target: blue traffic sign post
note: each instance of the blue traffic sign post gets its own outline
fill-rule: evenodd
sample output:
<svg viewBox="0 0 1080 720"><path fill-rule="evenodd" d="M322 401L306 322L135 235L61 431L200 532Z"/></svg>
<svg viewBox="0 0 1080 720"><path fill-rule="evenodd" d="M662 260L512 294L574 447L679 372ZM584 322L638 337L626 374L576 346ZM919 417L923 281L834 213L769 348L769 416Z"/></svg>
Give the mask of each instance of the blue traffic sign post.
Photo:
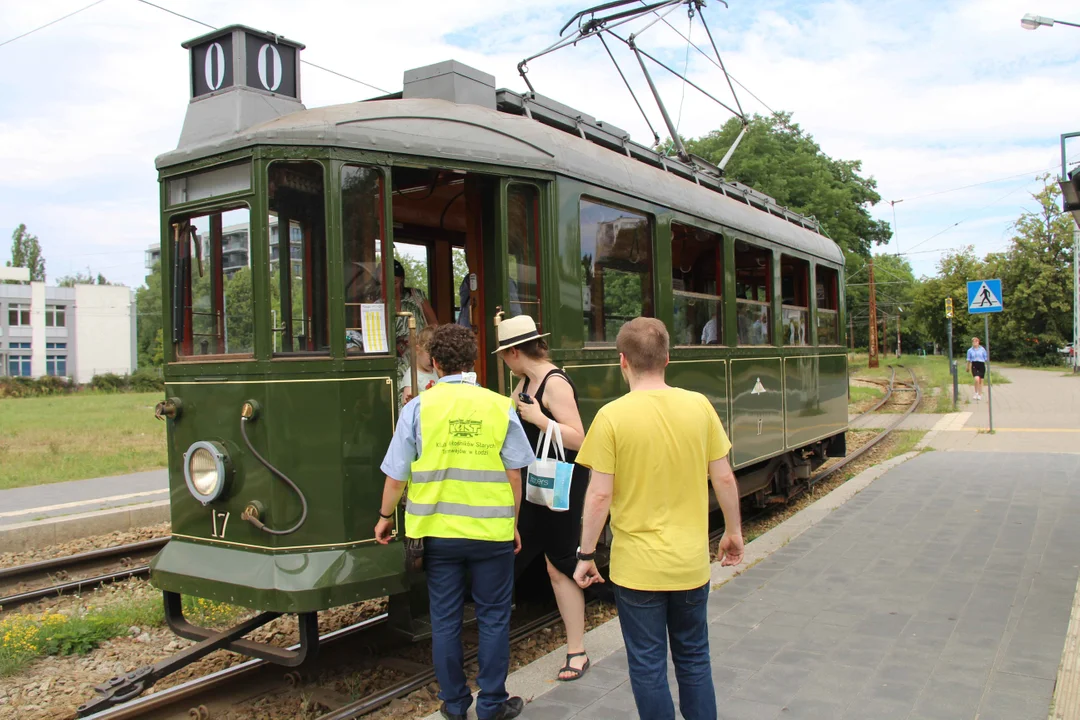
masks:
<svg viewBox="0 0 1080 720"><path fill-rule="evenodd" d="M1003 299L1000 279L967 281L968 309L969 314L984 314L985 345L987 354L986 371L986 379L989 421L989 432L993 434L992 397L992 390L990 364L990 342L989 319L990 314L1003 311Z"/></svg>

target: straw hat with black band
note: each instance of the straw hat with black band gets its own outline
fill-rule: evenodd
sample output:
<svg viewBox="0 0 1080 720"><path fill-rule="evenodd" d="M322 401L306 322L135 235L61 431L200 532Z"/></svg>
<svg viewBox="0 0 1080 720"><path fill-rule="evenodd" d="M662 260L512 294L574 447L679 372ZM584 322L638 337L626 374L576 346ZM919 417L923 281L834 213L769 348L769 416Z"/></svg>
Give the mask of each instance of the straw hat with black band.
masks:
<svg viewBox="0 0 1080 720"><path fill-rule="evenodd" d="M540 334L532 317L527 315L520 315L501 321L498 326L498 346L492 354L505 350L532 340L548 336L550 333Z"/></svg>

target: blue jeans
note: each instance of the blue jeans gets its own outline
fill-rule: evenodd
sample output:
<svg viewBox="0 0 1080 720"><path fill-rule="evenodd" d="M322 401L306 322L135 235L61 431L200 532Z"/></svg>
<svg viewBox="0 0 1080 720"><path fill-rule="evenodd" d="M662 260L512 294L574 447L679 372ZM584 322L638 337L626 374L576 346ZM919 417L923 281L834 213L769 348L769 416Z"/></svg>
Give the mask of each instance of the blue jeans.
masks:
<svg viewBox="0 0 1080 720"><path fill-rule="evenodd" d="M479 643L479 660L477 715L482 719L492 717L509 698L505 685L509 663L509 629L513 583L514 543L429 537L425 539L424 557L430 602L433 662L440 687L439 698L444 701L450 713L465 715L472 703L472 696L466 682L461 638L467 574L471 575L471 593L475 606Z"/></svg>
<svg viewBox="0 0 1080 720"><path fill-rule="evenodd" d="M699 588L685 591L639 591L618 586L614 587L621 628L627 653L630 681L639 715L644 720L674 720L675 713L667 677L667 645L670 637L672 658L679 689L681 713L686 720L716 720L717 706L711 671L708 636L707 603L709 588L707 584Z"/></svg>

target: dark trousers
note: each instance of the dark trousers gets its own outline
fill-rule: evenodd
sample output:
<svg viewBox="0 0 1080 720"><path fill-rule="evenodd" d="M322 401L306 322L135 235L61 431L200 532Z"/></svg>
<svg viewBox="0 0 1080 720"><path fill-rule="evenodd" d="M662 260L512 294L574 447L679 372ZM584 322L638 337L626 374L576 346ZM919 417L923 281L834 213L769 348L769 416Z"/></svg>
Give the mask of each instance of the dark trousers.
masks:
<svg viewBox="0 0 1080 720"><path fill-rule="evenodd" d="M471 593L475 606L479 643L477 680L480 687L477 704L477 715L482 720L493 716L508 698L505 686L509 662L509 629L513 583L514 543L429 537L425 539L424 557L430 601L433 664L440 687L439 698L445 702L450 713L465 715L472 703L472 697L466 682L461 636L467 576L471 575Z"/></svg>
<svg viewBox="0 0 1080 720"><path fill-rule="evenodd" d="M708 636L707 603L709 588L707 584L699 588L686 591L640 591L617 586L614 589L621 627L628 658L629 675L639 717L650 720L674 720L675 712L667 677L667 655L669 638L680 698L680 711L686 720L716 720L717 706L711 671Z"/></svg>

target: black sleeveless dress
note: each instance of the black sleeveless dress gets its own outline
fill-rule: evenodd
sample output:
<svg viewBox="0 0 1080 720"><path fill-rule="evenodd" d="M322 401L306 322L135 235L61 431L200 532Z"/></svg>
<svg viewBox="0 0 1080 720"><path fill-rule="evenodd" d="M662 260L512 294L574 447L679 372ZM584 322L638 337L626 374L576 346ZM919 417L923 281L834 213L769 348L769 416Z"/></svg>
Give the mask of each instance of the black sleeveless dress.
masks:
<svg viewBox="0 0 1080 720"><path fill-rule="evenodd" d="M522 543L522 550L516 557L516 574L521 572L539 555L545 555L558 570L568 577L572 577L577 564L576 551L580 543L581 525L585 496L589 478L589 469L575 464L572 478L569 510L559 512L525 500L523 492L518 528ZM533 401L540 404L541 411L548 418L554 420L553 415L541 402L548 381L554 374L564 378L570 385L577 403L576 386L562 370L556 368L548 372L533 395ZM542 435L541 429L522 419L522 426L534 449ZM566 449L566 462L575 462L577 451ZM521 392L529 393L529 380L526 376Z"/></svg>

